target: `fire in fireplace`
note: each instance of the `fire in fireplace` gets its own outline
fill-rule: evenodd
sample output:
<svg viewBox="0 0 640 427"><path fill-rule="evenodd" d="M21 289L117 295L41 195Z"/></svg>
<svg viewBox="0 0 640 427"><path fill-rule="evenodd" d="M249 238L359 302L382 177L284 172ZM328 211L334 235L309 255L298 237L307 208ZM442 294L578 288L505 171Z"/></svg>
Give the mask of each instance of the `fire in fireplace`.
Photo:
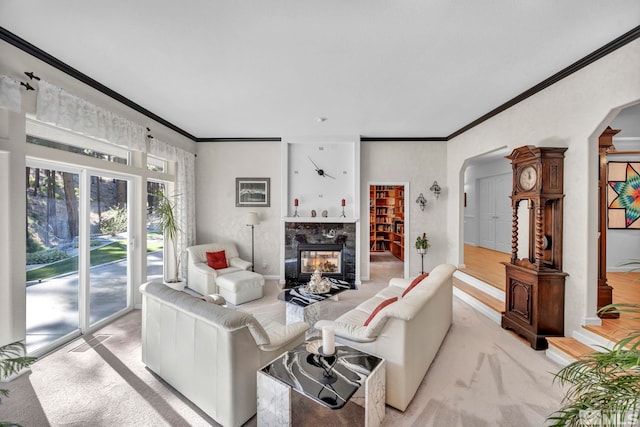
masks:
<svg viewBox="0 0 640 427"><path fill-rule="evenodd" d="M297 267L298 265L298 280L309 280L310 276L317 270L321 272L323 276L333 277L343 279L344 277L344 270L342 253L343 245L335 244L300 244L298 247Z"/></svg>

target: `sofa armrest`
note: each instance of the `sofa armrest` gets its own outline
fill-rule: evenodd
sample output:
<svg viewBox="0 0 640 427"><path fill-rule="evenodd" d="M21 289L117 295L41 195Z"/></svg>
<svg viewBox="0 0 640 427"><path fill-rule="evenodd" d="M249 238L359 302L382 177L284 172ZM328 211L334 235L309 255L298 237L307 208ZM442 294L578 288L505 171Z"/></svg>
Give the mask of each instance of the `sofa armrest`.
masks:
<svg viewBox="0 0 640 427"><path fill-rule="evenodd" d="M205 263L190 264L188 271L187 286L192 289L204 295L215 293L217 293L217 287L215 283L216 278L218 275L215 269L211 268Z"/></svg>
<svg viewBox="0 0 640 427"><path fill-rule="evenodd" d="M336 337L343 338L350 341L359 342L370 342L374 341L376 337L370 337L366 335L367 327L359 325L328 320L321 320L315 323L314 328L321 331L323 326L332 326Z"/></svg>
<svg viewBox="0 0 640 427"><path fill-rule="evenodd" d="M244 260L238 257L233 258L229 259L229 266L239 268L243 270L249 270L249 269L252 265L252 263Z"/></svg>
<svg viewBox="0 0 640 427"><path fill-rule="evenodd" d="M207 278L211 277L215 280L218 274L216 270L210 267L205 263L198 263L192 265L192 273L199 277L197 278L201 278L203 277Z"/></svg>
<svg viewBox="0 0 640 427"><path fill-rule="evenodd" d="M269 343L260 345L259 348L264 351L270 351L277 350L284 347L289 343L301 337L304 337L305 332L309 329L309 325L305 322L297 322L285 325L262 317L253 315L260 324L263 327L269 338Z"/></svg>
<svg viewBox="0 0 640 427"><path fill-rule="evenodd" d="M414 278L404 279L406 278L391 278L389 282L389 286L393 286L405 289L409 286Z"/></svg>

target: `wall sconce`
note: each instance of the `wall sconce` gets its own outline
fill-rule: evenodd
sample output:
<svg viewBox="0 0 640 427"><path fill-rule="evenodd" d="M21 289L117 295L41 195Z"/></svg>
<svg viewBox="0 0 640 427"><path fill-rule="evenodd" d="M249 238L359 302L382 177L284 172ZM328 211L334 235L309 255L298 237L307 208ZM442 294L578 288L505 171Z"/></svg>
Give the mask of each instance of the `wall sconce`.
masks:
<svg viewBox="0 0 640 427"><path fill-rule="evenodd" d="M430 191L434 192L436 197L436 199L438 199L442 189L441 188L435 180L430 188Z"/></svg>
<svg viewBox="0 0 640 427"><path fill-rule="evenodd" d="M423 212L426 206L427 202L427 201L421 192L416 200L416 202L420 207Z"/></svg>

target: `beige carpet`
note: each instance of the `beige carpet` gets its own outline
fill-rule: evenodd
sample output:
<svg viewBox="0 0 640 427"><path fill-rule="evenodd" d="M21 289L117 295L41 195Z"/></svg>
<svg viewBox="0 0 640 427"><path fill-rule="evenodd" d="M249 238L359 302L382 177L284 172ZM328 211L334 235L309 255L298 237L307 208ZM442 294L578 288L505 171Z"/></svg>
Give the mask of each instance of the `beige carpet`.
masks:
<svg viewBox="0 0 640 427"><path fill-rule="evenodd" d="M4 385L12 394L0 404L0 420L17 422L26 427L59 426L203 426L217 424L147 369L140 361L140 312L135 310L90 336L77 340L35 363L31 373ZM552 375L559 367L545 357L543 352L536 352L461 301L454 300L454 324L414 399L404 414L388 406L384 426L543 426L546 417L557 408L562 395L557 385L552 385ZM387 278L373 267L372 278L378 277L357 290L344 292L335 304L334 315L338 315L386 285ZM267 281L265 298L239 307L250 312L259 313L284 320L284 305L274 297L280 289L275 281ZM246 425L256 426L255 416Z"/></svg>

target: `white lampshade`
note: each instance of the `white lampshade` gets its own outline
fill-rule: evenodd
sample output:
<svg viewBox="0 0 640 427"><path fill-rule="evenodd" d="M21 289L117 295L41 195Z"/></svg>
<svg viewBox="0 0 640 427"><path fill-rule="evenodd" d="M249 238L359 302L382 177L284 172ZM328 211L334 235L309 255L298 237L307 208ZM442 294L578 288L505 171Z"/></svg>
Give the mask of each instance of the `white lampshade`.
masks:
<svg viewBox="0 0 640 427"><path fill-rule="evenodd" d="M259 220L258 215L256 212L249 212L246 217L246 225L255 225L259 224Z"/></svg>

